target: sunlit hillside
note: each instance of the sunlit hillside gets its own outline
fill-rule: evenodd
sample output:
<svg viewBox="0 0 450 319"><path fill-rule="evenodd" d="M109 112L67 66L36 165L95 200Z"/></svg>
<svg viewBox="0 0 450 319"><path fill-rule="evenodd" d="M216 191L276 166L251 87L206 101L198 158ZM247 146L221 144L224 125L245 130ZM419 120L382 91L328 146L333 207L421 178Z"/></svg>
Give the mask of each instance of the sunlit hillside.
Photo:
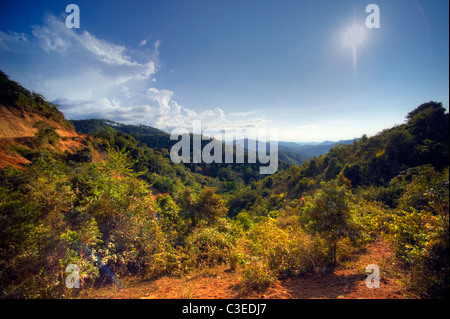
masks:
<svg viewBox="0 0 450 319"><path fill-rule="evenodd" d="M412 109L406 116L406 123L383 131L372 137L365 136L349 145L340 145L300 166L290 165L269 176L247 181L238 178L243 171L230 168L228 174L213 176L204 171L208 166L192 171L189 164L172 164L167 149L149 147L137 137L110 129L97 132L95 136L77 134L56 107L33 95L17 93L29 92L2 74L2 158L16 158L0 171L0 294L4 298L154 298L241 298L265 296L271 298L448 298L448 173L448 114L439 102L429 102ZM371 263L384 269L382 287L370 294L364 285L365 269ZM78 267L81 290L74 289L67 282L69 265ZM315 289L303 290L285 288L313 282ZM340 289L332 289L317 278L327 278ZM211 285L221 287L214 293L205 289ZM169 287L181 287L176 292ZM4 88L15 87L15 92Z"/></svg>

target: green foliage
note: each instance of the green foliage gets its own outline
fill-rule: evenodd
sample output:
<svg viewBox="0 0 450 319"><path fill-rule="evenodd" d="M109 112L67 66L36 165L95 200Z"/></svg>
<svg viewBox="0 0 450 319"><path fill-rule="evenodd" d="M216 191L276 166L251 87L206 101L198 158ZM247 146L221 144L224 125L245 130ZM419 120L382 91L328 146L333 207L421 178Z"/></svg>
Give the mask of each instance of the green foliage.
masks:
<svg viewBox="0 0 450 319"><path fill-rule="evenodd" d="M253 225L239 240L235 254L238 263L243 269L242 281L244 289L251 289L262 290L268 287L279 276L288 276L299 275L309 271L319 272L323 270L326 264L326 247L322 239L315 237L303 232L300 228L294 230L290 225L284 229L280 228L276 219L269 217Z"/></svg>
<svg viewBox="0 0 450 319"><path fill-rule="evenodd" d="M99 262L118 275L137 273L150 276L156 270L153 264L156 260L167 259L176 251L171 242L177 234L180 225L169 225L165 231L156 218L157 205L151 196L148 184L137 178L137 174L129 168L134 164L128 161L126 152L112 149L109 162L97 164L79 163L68 166L63 162L53 161L49 158L36 158L26 171L8 170L2 171L0 217L3 226L1 232L2 244L0 264L1 270L2 296L38 298L67 296L68 292L64 285L65 267L72 263L80 267L82 282L94 282L100 274ZM168 198L165 204L161 203L160 210L173 206ZM170 266L170 262L166 262L166 269Z"/></svg>
<svg viewBox="0 0 450 319"><path fill-rule="evenodd" d="M0 286L1 287L0 294L3 295L9 293L8 287L23 270L27 268L25 256L29 256L33 254L31 247L35 230L35 224L40 216L39 206L34 203L28 203L24 195L6 186L0 186Z"/></svg>
<svg viewBox="0 0 450 319"><path fill-rule="evenodd" d="M196 226L201 221L206 221L208 225L214 225L220 218L225 216L227 212L227 208L225 206L225 202L221 196L216 194L214 188L204 187L199 195L195 194L188 186L182 194L180 205L183 215L191 220L192 226Z"/></svg>
<svg viewBox="0 0 450 319"><path fill-rule="evenodd" d="M326 169L325 170L325 176L326 180L330 180L336 178L336 177L340 172L342 168L340 164L338 159L336 157L332 157L329 161L329 163Z"/></svg>
<svg viewBox="0 0 450 319"><path fill-rule="evenodd" d="M137 142L145 143L148 147L156 149L170 149L173 142L169 139L169 134L155 128L143 125L127 125L107 120L95 119L88 120L73 120L72 122L78 132L86 134L96 135L100 136L111 129L113 129L117 135L120 131L120 133L132 135Z"/></svg>
<svg viewBox="0 0 450 319"><path fill-rule="evenodd" d="M307 206L303 208L303 214L302 218L306 223L306 228L314 234L319 233L326 240L329 245L330 255L332 261L335 266L336 262L336 253L338 240L345 237L353 238L357 238L357 233L356 228L352 221L349 204L351 194L349 192L348 187L344 185L340 185L339 180L335 180L326 183L322 181L321 188L312 198L307 199Z"/></svg>
<svg viewBox="0 0 450 319"><path fill-rule="evenodd" d="M101 237L102 235L99 231L95 220L93 217L83 225L81 229L77 231L73 231L69 229L60 236L62 247L64 251L64 257L59 260L62 273L68 264L74 264L79 267L80 283L82 287L86 281L92 281L99 276L99 270L96 261L95 249L98 244L102 243Z"/></svg>
<svg viewBox="0 0 450 319"><path fill-rule="evenodd" d="M257 191L248 189L242 189L240 192L236 193L233 197L228 200L228 205L229 215L230 217L234 217L241 211L245 209L245 210L249 211L254 204L258 196Z"/></svg>
<svg viewBox="0 0 450 319"><path fill-rule="evenodd" d="M390 238L395 246L397 252L409 266L411 271L410 287L424 297L439 298L448 297L449 279L449 219L448 196L449 192L448 181L448 168L441 174L437 173L430 167L422 167L409 185L400 199L400 207L393 216L393 222L389 224Z"/></svg>
<svg viewBox="0 0 450 319"><path fill-rule="evenodd" d="M248 231L253 223L252 218L247 211L243 210L236 216L236 220L242 227L244 231Z"/></svg>
<svg viewBox="0 0 450 319"><path fill-rule="evenodd" d="M163 194L158 196L156 200L157 206L157 211L159 220L163 229L174 242L177 242L186 231L186 221L182 218L180 213L180 209L171 196L167 194Z"/></svg>
<svg viewBox="0 0 450 319"><path fill-rule="evenodd" d="M387 186L390 180L403 171L413 167L429 164L441 171L449 164L449 117L441 103L429 102L421 105L407 115L407 123L385 130L370 138L364 137L351 145L336 147L330 150L328 157L332 155L336 156L340 163L345 163L343 174L351 180L353 186L370 185ZM321 169L317 170L315 163L314 170L317 174L321 174Z"/></svg>
<svg viewBox="0 0 450 319"><path fill-rule="evenodd" d="M448 209L449 196L448 193L448 168L442 173L436 172L434 168L430 166L417 167L414 171L409 174L410 181L406 186L404 191L398 202L398 207L401 209L406 210L412 207L418 210L434 211L443 215Z"/></svg>
<svg viewBox="0 0 450 319"><path fill-rule="evenodd" d="M233 245L233 241L231 235L226 231L222 231L216 227L197 227L186 239L185 248L186 246L186 252L189 257L189 260L198 268L205 266L209 267L221 264L222 263L228 263L230 259L230 251Z"/></svg>
<svg viewBox="0 0 450 319"><path fill-rule="evenodd" d="M91 119L93 120L80 120L72 121L79 133L92 134L98 137L104 138L110 142L114 138L116 145L121 146L124 140L129 139L133 140L136 147L143 148L148 147L158 152L160 156L156 157L152 156L148 158L148 163L146 166L144 161L140 161L151 171L159 175L168 177L167 171L173 171L174 167L169 158L169 150L177 142L170 139L170 135L158 129L143 125L128 125L107 120ZM259 168L257 164L249 164L247 158L247 153L245 159L246 164L226 164L216 163L212 165L204 163L199 163L179 164L184 168L181 173L184 177L191 176L184 171L187 170L191 173L199 173L203 175L217 180L214 181L216 189L226 192L236 190L238 184L249 183L260 179ZM157 179L157 186L163 188L162 192L170 192L172 186L165 180ZM279 167L286 167L286 163L280 161ZM210 141L201 140L202 147ZM149 180L152 184L155 180ZM223 144L223 151L225 147Z"/></svg>
<svg viewBox="0 0 450 319"><path fill-rule="evenodd" d="M68 156L67 160L82 163L92 162L93 158L93 154L91 148L87 147L85 147L81 149L76 151L75 153Z"/></svg>
<svg viewBox="0 0 450 319"><path fill-rule="evenodd" d="M389 228L393 221L393 211L381 203L373 200L368 200L357 194L358 200L350 203L350 207L353 225L358 229L358 237L353 239L355 243L365 243L373 241L381 235L385 235L391 233Z"/></svg>
<svg viewBox="0 0 450 319"><path fill-rule="evenodd" d="M276 281L277 277L275 273L270 269L268 265L261 260L256 258L246 265L240 278L242 284L242 288L244 291L247 290L264 291L269 287Z"/></svg>
<svg viewBox="0 0 450 319"><path fill-rule="evenodd" d="M155 188L163 193L167 193L172 194L175 192L175 182L172 178L164 176L158 176L155 180L153 184L153 188L154 186Z"/></svg>
<svg viewBox="0 0 450 319"><path fill-rule="evenodd" d="M435 215L431 212L423 211L419 211L412 209L409 211L400 210L394 217L394 221L391 225L391 238L399 254L406 262L410 266L411 272L411 278L410 287L423 296L434 298L443 298L448 297L449 281L449 231L448 227L449 223L448 214L444 216L440 215Z"/></svg>
<svg viewBox="0 0 450 319"><path fill-rule="evenodd" d="M37 141L39 147L44 147L49 144L53 146L57 146L59 142L60 138L60 136L56 133L55 128L51 126L48 122L43 121L39 121L33 126L38 129L37 133L35 134Z"/></svg>

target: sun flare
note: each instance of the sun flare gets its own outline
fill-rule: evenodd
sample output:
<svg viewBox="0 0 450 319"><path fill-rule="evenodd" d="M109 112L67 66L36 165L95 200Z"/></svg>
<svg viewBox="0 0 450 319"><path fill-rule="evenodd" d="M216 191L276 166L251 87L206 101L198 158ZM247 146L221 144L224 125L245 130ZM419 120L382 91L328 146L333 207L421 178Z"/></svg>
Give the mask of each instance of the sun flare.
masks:
<svg viewBox="0 0 450 319"><path fill-rule="evenodd" d="M343 37L343 45L349 47L357 47L361 45L364 41L366 37L366 28L362 26L354 24L345 31Z"/></svg>
<svg viewBox="0 0 450 319"><path fill-rule="evenodd" d="M349 48L352 50L352 54L353 68L356 69L357 63L357 49L363 45L366 39L366 28L363 26L354 24L348 28L343 34L342 39L342 44L345 48Z"/></svg>

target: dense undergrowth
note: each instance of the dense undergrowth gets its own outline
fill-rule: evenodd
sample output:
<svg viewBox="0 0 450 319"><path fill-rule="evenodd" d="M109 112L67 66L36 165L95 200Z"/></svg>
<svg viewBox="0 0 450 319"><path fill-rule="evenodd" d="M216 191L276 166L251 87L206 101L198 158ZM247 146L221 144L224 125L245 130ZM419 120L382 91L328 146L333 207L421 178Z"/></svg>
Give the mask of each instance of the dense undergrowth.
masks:
<svg viewBox="0 0 450 319"><path fill-rule="evenodd" d="M442 297L448 284L448 217L448 169L440 173L430 166L419 167L408 175L409 182L402 181L402 177L395 179L387 189L375 188L352 188L349 181L342 174L330 181L321 183L321 187L309 195L289 202L278 209L267 212L258 208L243 210L234 218L229 218L225 200L210 187L201 187L197 190L187 186L175 197L166 193L153 195L148 182L131 169L133 162L125 152L110 146L108 162L98 163L55 160L44 150L39 150L26 170L6 169L1 172L1 284L3 297L36 298L62 298L73 292L65 287L66 265L75 264L80 268L82 287L113 281L113 277L137 276L143 279L169 275L181 275L193 270L223 264L242 271L242 288L247 289L265 289L279 277L300 275L306 272L330 271L336 263L336 255L341 256L347 252L340 250L340 242L359 247L381 235L391 242L410 269L410 277L404 279L409 288L429 297ZM399 204L397 208L391 208L379 201L371 200L381 193L389 192L389 188L395 188Z"/></svg>

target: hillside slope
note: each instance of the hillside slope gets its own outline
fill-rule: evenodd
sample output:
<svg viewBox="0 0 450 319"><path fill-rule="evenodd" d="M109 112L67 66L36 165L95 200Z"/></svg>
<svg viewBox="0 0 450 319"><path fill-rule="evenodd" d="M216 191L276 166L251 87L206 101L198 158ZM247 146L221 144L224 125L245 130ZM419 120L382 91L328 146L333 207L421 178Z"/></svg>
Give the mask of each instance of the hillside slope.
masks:
<svg viewBox="0 0 450 319"><path fill-rule="evenodd" d="M76 133L74 129L64 127L59 123L52 119L35 112L31 112L8 106L0 105L0 138L10 138L33 137L39 129L33 126L40 121L44 121L48 123L56 129L56 133L62 137L76 137L81 136Z"/></svg>
<svg viewBox="0 0 450 319"><path fill-rule="evenodd" d="M29 91L7 77L4 73L0 71L0 168L12 165L17 168L22 167L30 161L22 155L23 153L37 148L38 139L37 134L40 128L44 126L48 129L55 132L58 142L53 145L46 145L51 149L60 152L68 151L69 153L73 153L83 148L85 142L88 137L86 134L78 134L71 123L65 119L64 115L58 110L56 105L51 104L38 94Z"/></svg>

